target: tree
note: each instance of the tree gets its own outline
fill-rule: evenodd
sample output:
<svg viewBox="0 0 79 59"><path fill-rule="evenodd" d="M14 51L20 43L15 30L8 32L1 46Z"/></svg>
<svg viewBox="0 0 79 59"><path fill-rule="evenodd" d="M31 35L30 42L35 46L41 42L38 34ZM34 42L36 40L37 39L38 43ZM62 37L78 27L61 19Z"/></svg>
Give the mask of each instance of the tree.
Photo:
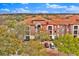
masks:
<svg viewBox="0 0 79 59"><path fill-rule="evenodd" d="M31 56L43 56L48 55L44 49L43 51L41 50L45 48L44 47L39 40L31 40L27 42L26 45L26 53Z"/></svg>
<svg viewBox="0 0 79 59"><path fill-rule="evenodd" d="M8 28L15 28L17 23L17 21L15 20L6 20L5 23L6 26L7 24Z"/></svg>
<svg viewBox="0 0 79 59"><path fill-rule="evenodd" d="M26 49L24 43L22 41L23 38L26 33L27 35L28 30L27 32L28 29L26 25L24 24L22 24L18 22L15 20L7 20L5 24L7 25L0 25L0 55L25 55L26 54L25 51ZM20 40L18 39L22 39ZM20 37L20 36L21 36L22 37Z"/></svg>
<svg viewBox="0 0 79 59"><path fill-rule="evenodd" d="M29 35L29 26L21 23L20 23L16 25L15 29L17 38L20 39L24 39L25 34L26 35Z"/></svg>
<svg viewBox="0 0 79 59"><path fill-rule="evenodd" d="M15 20L7 20L6 23L5 23L8 28L8 29L11 34L14 33L15 33L17 38L19 39L23 39L25 35L29 34L29 26L22 23L18 22Z"/></svg>
<svg viewBox="0 0 79 59"><path fill-rule="evenodd" d="M47 41L51 40L49 35L45 32L43 31L38 31L40 32L36 33L36 39L37 39L41 41Z"/></svg>
<svg viewBox="0 0 79 59"><path fill-rule="evenodd" d="M53 41L56 46L57 47L59 51L63 52L69 55L79 55L79 38L76 37L75 39L72 35L68 34L65 34L67 35L61 36L57 39Z"/></svg>
<svg viewBox="0 0 79 59"><path fill-rule="evenodd" d="M14 54L20 55L24 54L25 48L24 50L24 45L22 41L23 40L18 40L15 35L15 33L12 33L8 32L8 27L3 25L0 25L0 55L16 55Z"/></svg>

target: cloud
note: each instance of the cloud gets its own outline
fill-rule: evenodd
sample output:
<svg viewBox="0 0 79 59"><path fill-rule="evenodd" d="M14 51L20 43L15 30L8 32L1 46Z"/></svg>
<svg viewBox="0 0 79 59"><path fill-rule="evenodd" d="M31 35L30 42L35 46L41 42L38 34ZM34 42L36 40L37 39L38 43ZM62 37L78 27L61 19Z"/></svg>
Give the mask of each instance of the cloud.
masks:
<svg viewBox="0 0 79 59"><path fill-rule="evenodd" d="M28 10L28 7L24 7L26 8L17 8L12 10L7 8L4 8L0 9L1 13L30 13L32 11Z"/></svg>
<svg viewBox="0 0 79 59"><path fill-rule="evenodd" d="M14 10L13 13L30 13L32 11L22 8L18 8Z"/></svg>
<svg viewBox="0 0 79 59"><path fill-rule="evenodd" d="M46 10L36 10L35 13L50 13Z"/></svg>
<svg viewBox="0 0 79 59"><path fill-rule="evenodd" d="M75 4L71 5L73 4L69 5L53 4L50 4L48 3L41 6L36 7L36 8L37 9L33 10L27 5L25 5L29 3L20 3L23 4L24 7L22 8L23 7L12 9L14 8L10 9L12 8L2 8L0 9L0 13L79 13L79 6L77 5L73 5ZM5 3L4 5L6 5ZM46 6L46 7L45 8L45 6ZM35 8L35 7L34 6L34 8Z"/></svg>
<svg viewBox="0 0 79 59"><path fill-rule="evenodd" d="M79 12L79 6L75 6L73 5L66 9L67 11L78 12Z"/></svg>
<svg viewBox="0 0 79 59"><path fill-rule="evenodd" d="M25 5L26 4L30 4L28 3L20 3Z"/></svg>
<svg viewBox="0 0 79 59"><path fill-rule="evenodd" d="M27 9L28 9L28 7L24 7Z"/></svg>
<svg viewBox="0 0 79 59"><path fill-rule="evenodd" d="M0 14L5 14L10 13L10 9L6 8L2 8L1 10L0 8Z"/></svg>
<svg viewBox="0 0 79 59"><path fill-rule="evenodd" d="M58 4L50 4L48 3L46 5L47 8L52 8L52 10L54 10L52 13L59 13L60 12L60 13L79 13L79 6L76 6L76 5L70 5L70 6L67 6L65 5L63 6L63 5L58 5ZM61 10L63 10L61 11ZM56 11L54 12L54 11ZM55 9L55 10L54 9Z"/></svg>
<svg viewBox="0 0 79 59"><path fill-rule="evenodd" d="M10 10L6 8L1 8L3 9L0 9L2 11L4 11L9 12Z"/></svg>
<svg viewBox="0 0 79 59"><path fill-rule="evenodd" d="M49 3L46 4L47 8L67 8L67 6L63 6L56 4L47 4Z"/></svg>

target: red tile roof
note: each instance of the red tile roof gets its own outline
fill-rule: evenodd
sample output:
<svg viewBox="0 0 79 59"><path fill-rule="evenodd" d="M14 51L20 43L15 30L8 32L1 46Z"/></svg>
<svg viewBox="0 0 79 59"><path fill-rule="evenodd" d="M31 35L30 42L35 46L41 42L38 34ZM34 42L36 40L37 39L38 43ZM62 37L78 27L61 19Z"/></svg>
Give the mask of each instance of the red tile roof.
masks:
<svg viewBox="0 0 79 59"><path fill-rule="evenodd" d="M45 24L51 25L55 24L54 25L62 24L66 25L71 24L79 24L79 16L72 16L67 19L63 18L65 19L57 19L49 20L44 18L40 16L35 16L37 17L31 17L27 19L26 19L22 22L25 23L29 25L35 25L31 22L36 21L44 21L43 24L47 25Z"/></svg>

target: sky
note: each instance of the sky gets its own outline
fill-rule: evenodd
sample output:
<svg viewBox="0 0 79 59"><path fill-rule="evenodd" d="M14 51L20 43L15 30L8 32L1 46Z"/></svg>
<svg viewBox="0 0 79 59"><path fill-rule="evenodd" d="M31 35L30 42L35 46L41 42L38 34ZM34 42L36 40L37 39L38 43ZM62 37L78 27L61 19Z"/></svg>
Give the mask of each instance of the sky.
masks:
<svg viewBox="0 0 79 59"><path fill-rule="evenodd" d="M58 13L79 13L79 3L0 3L0 14L8 14L12 13L10 14L15 13L47 13L51 14Z"/></svg>

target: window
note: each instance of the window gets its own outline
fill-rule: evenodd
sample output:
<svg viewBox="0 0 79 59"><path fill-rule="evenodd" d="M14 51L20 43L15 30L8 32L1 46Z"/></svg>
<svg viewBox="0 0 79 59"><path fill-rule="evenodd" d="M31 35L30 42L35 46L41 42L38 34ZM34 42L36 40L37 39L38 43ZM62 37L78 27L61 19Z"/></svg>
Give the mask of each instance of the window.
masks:
<svg viewBox="0 0 79 59"><path fill-rule="evenodd" d="M52 31L49 31L50 35L52 34Z"/></svg>
<svg viewBox="0 0 79 59"><path fill-rule="evenodd" d="M65 34L65 28L63 27L62 29L62 26L59 30L59 31L61 34Z"/></svg>
<svg viewBox="0 0 79 59"><path fill-rule="evenodd" d="M40 28L42 26L38 25L37 28Z"/></svg>
<svg viewBox="0 0 79 59"><path fill-rule="evenodd" d="M30 40L30 36L29 35L25 35L24 37L24 41L29 41Z"/></svg>
<svg viewBox="0 0 79 59"><path fill-rule="evenodd" d="M52 30L52 26L48 26L48 30Z"/></svg>
<svg viewBox="0 0 79 59"><path fill-rule="evenodd" d="M41 25L40 24L36 24L35 27L37 33L41 28Z"/></svg>
<svg viewBox="0 0 79 59"><path fill-rule="evenodd" d="M77 31L74 31L74 34L77 34Z"/></svg>
<svg viewBox="0 0 79 59"><path fill-rule="evenodd" d="M74 26L74 29L78 29L78 26Z"/></svg>
<svg viewBox="0 0 79 59"><path fill-rule="evenodd" d="M35 28L39 29L41 26L42 25L36 25Z"/></svg>
<svg viewBox="0 0 79 59"><path fill-rule="evenodd" d="M77 37L78 31L78 26L74 26L74 37Z"/></svg>
<svg viewBox="0 0 79 59"><path fill-rule="evenodd" d="M57 32L55 31L54 31L55 33Z"/></svg>

